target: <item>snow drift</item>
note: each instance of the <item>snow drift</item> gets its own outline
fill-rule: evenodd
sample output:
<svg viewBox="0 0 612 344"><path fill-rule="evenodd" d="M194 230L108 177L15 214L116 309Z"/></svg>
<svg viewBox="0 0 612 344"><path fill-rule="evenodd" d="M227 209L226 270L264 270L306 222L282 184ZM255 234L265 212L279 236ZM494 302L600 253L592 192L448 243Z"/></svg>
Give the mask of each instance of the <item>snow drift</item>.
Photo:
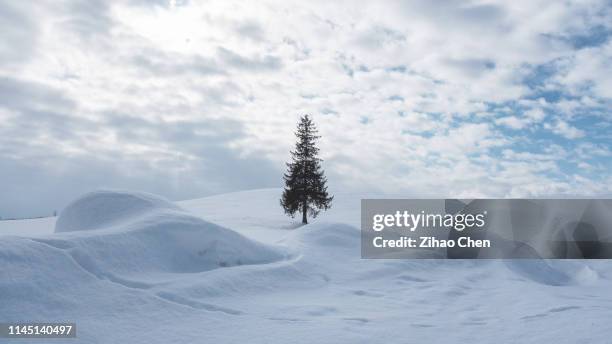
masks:
<svg viewBox="0 0 612 344"><path fill-rule="evenodd" d="M111 191L95 191L87 194L74 201L65 208L61 213L56 223L55 232L67 232L81 230L92 230L107 227L124 222L153 211L166 209L179 210L177 206L170 202L154 195L142 193Z"/></svg>
<svg viewBox="0 0 612 344"><path fill-rule="evenodd" d="M249 239L231 230L205 221L188 213L173 203L153 195L138 193L111 191L98 191L86 195L76 200L63 211L57 221L55 230L56 235L38 238L32 240L58 250L69 256L83 269L97 277L135 286L146 286L149 282L165 275L164 279L173 278L167 274L180 273L193 273L231 266L267 263L282 259L286 255L279 250Z"/></svg>

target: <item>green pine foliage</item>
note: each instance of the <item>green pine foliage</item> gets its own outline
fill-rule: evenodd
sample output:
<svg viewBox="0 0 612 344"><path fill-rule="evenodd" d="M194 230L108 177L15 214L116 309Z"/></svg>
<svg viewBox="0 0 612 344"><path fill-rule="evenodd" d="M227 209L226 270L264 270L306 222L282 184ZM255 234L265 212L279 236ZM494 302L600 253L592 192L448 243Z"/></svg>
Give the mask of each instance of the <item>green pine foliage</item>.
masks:
<svg viewBox="0 0 612 344"><path fill-rule="evenodd" d="M326 210L330 208L333 197L328 194L324 172L321 167L322 160L318 158L318 154L319 150L316 146L317 137L317 130L311 118L307 114L301 118L296 131L297 142L294 151L291 151L291 162L287 163L287 172L283 176L285 186L280 203L287 215L294 217L296 213L301 212L302 216L302 223L307 224L307 214L310 214L313 218L317 216L321 210Z"/></svg>

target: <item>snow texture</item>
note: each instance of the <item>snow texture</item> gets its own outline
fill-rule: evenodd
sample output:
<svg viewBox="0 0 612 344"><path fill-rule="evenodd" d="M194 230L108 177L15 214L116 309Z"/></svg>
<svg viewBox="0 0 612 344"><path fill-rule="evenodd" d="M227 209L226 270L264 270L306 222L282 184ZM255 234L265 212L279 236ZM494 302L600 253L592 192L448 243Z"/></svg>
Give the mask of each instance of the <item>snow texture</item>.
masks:
<svg viewBox="0 0 612 344"><path fill-rule="evenodd" d="M53 220L0 221L0 322L60 321L77 322L77 339L14 340L13 343L350 343L390 342L483 343L498 342L539 343L609 342L612 332L608 323L612 315L612 264L606 261L471 260L361 260L358 230L360 196L337 194L332 209L305 227L284 216L277 202L281 189L248 191L174 203L152 195L114 191L100 191L83 196L63 210L53 227Z"/></svg>

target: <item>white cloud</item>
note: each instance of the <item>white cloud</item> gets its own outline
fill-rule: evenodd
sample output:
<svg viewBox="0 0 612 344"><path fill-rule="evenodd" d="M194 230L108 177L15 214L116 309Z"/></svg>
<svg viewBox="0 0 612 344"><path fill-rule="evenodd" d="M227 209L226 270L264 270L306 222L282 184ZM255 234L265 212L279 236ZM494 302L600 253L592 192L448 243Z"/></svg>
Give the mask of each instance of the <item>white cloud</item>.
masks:
<svg viewBox="0 0 612 344"><path fill-rule="evenodd" d="M60 6L50 2L0 4L0 21L10 28L0 45L1 115L11 114L3 125L2 157L21 157L25 162L46 154L73 167L72 161L90 161L92 166L110 156L131 166L148 166L163 192L177 198L235 189L238 184L217 173L224 168L240 171L241 187L275 185L256 171L259 161L269 175L280 174L292 145L294 125L299 114L312 112L323 136L322 153L334 189L379 189L424 194L507 196L511 195L579 192L579 184L570 172L555 167L556 160L530 165L552 143L539 141L538 129L550 130L564 139L586 138L585 128L570 125L588 108L606 109L610 100L610 42L578 49L568 41L598 25L609 30L611 14L605 1L567 2L394 1L361 3L312 1L306 2L269 1L241 3L229 1L188 2L176 7L143 1L94 2L90 7L66 0ZM133 168L117 169L109 183L120 183L134 173ZM207 179L196 186L170 180L178 175L194 180ZM584 159L597 158L596 151L576 148ZM544 99L546 92L572 96L556 101ZM555 67L549 76L537 68L544 63ZM230 133L215 136L226 125ZM546 168L559 170L553 177Z"/></svg>
<svg viewBox="0 0 612 344"><path fill-rule="evenodd" d="M572 126L566 122L560 120L553 124L545 124L545 128L552 130L555 134L560 135L568 139L575 139L580 138L586 136L584 131Z"/></svg>
<svg viewBox="0 0 612 344"><path fill-rule="evenodd" d="M496 124L505 126L515 130L522 129L528 126L529 122L530 121L514 116L508 116L506 117L502 117L495 120Z"/></svg>
<svg viewBox="0 0 612 344"><path fill-rule="evenodd" d="M540 108L533 108L524 112L524 116L535 122L539 122L543 120L544 119L546 115L544 111Z"/></svg>

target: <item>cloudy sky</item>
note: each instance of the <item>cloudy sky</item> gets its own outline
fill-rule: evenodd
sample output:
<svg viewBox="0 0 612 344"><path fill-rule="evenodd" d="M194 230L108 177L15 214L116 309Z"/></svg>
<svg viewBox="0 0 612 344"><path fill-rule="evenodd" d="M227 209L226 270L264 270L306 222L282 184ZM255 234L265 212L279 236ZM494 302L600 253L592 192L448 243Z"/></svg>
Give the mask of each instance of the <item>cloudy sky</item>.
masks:
<svg viewBox="0 0 612 344"><path fill-rule="evenodd" d="M322 155L332 191L403 193L407 196L474 197L532 197L612 194L612 3L608 1L369 1L232 2L176 1L65 1L0 1L0 216L25 216L49 213L84 192L98 188L136 189L156 193L177 200L251 188L280 187L284 164L293 145L293 131L299 114L312 113L320 130Z"/></svg>

